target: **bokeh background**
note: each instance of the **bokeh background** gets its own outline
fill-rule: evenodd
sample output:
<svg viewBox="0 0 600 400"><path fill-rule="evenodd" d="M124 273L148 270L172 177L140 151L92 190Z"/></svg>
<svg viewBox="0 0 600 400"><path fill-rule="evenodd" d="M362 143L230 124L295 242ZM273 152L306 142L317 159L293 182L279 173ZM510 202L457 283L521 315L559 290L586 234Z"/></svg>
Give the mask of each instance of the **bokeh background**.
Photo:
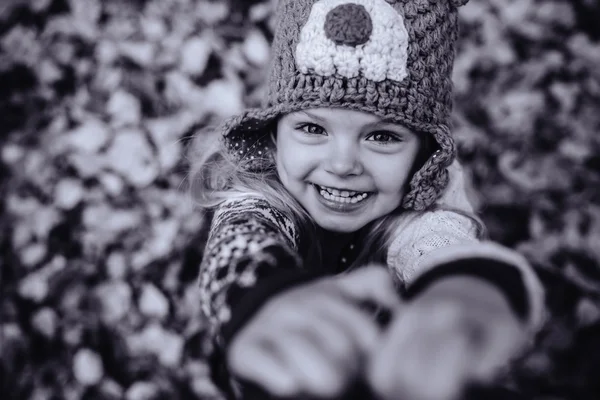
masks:
<svg viewBox="0 0 600 400"><path fill-rule="evenodd" d="M272 1L241 0L2 0L0 7L0 226L1 270L0 391L2 399L219 399L204 362L208 345L200 312L196 280L206 237L207 218L195 208L186 191L192 138L205 127L260 102L272 35ZM538 270L549 291L549 321L531 352L517 362L509 379L533 399L600 399L600 340L600 2L596 0L474 0L461 11L462 34L455 71L456 95L455 130L461 157L474 182L474 196L492 238L522 252Z"/></svg>

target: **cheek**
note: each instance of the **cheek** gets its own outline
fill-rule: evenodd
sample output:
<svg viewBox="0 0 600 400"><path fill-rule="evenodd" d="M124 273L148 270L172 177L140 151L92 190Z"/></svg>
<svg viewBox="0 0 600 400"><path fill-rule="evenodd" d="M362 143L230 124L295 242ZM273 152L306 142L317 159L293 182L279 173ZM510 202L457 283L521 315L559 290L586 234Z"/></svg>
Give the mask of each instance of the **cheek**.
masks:
<svg viewBox="0 0 600 400"><path fill-rule="evenodd" d="M377 168L377 172L374 176L378 190L385 194L395 195L403 192L407 183L411 177L409 176L412 165L412 160L409 158L403 158L399 160L393 160L378 163Z"/></svg>
<svg viewBox="0 0 600 400"><path fill-rule="evenodd" d="M281 146L276 154L277 170L280 176L284 175L295 178L300 178L308 174L317 162L313 151L308 151L305 147L296 145L291 148L291 146Z"/></svg>

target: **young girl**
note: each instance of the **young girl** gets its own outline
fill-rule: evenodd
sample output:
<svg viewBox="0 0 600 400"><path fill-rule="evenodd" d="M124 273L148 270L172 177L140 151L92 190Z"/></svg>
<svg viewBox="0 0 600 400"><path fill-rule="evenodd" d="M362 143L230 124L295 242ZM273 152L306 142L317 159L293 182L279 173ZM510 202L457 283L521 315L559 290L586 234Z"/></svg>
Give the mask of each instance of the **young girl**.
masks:
<svg viewBox="0 0 600 400"><path fill-rule="evenodd" d="M520 349L540 324L544 301L541 286L525 260L508 249L481 239L481 227L467 199L449 127L451 108L451 74L457 30L457 8L467 0L279 0L266 107L247 111L223 125L222 140L212 142L204 137L195 180L199 205L215 211L201 269L200 282L204 312L210 323L215 345L211 366L215 380L230 398L310 397L367 399L366 391L382 399L440 400L457 398L468 383L490 380Z"/></svg>

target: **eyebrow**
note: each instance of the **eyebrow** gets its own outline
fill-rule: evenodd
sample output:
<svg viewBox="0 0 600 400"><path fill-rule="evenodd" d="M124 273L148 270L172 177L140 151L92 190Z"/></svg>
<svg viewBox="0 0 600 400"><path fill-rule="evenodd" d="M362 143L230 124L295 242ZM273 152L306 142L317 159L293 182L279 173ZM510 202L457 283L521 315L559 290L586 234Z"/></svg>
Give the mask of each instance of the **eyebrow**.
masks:
<svg viewBox="0 0 600 400"><path fill-rule="evenodd" d="M325 119L308 111L304 110L300 110L299 113L306 115L308 117L323 123L327 122Z"/></svg>
<svg viewBox="0 0 600 400"><path fill-rule="evenodd" d="M403 127L402 125L394 122L390 120L382 120L375 122L365 125L370 128L390 126L390 125L396 127Z"/></svg>

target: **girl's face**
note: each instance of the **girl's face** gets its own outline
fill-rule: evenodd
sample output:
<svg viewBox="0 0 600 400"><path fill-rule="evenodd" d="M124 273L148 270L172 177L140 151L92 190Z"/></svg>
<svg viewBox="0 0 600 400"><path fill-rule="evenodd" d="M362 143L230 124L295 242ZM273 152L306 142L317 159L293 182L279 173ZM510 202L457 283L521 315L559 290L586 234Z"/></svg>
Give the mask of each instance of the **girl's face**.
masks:
<svg viewBox="0 0 600 400"><path fill-rule="evenodd" d="M405 185L419 151L420 140L413 132L404 126L388 122L370 113L343 109L319 108L290 113L279 119L277 126L277 150L276 154L277 172L283 184L309 213L318 225L327 230L347 233L356 231L370 222L391 212L399 206L403 198Z"/></svg>

